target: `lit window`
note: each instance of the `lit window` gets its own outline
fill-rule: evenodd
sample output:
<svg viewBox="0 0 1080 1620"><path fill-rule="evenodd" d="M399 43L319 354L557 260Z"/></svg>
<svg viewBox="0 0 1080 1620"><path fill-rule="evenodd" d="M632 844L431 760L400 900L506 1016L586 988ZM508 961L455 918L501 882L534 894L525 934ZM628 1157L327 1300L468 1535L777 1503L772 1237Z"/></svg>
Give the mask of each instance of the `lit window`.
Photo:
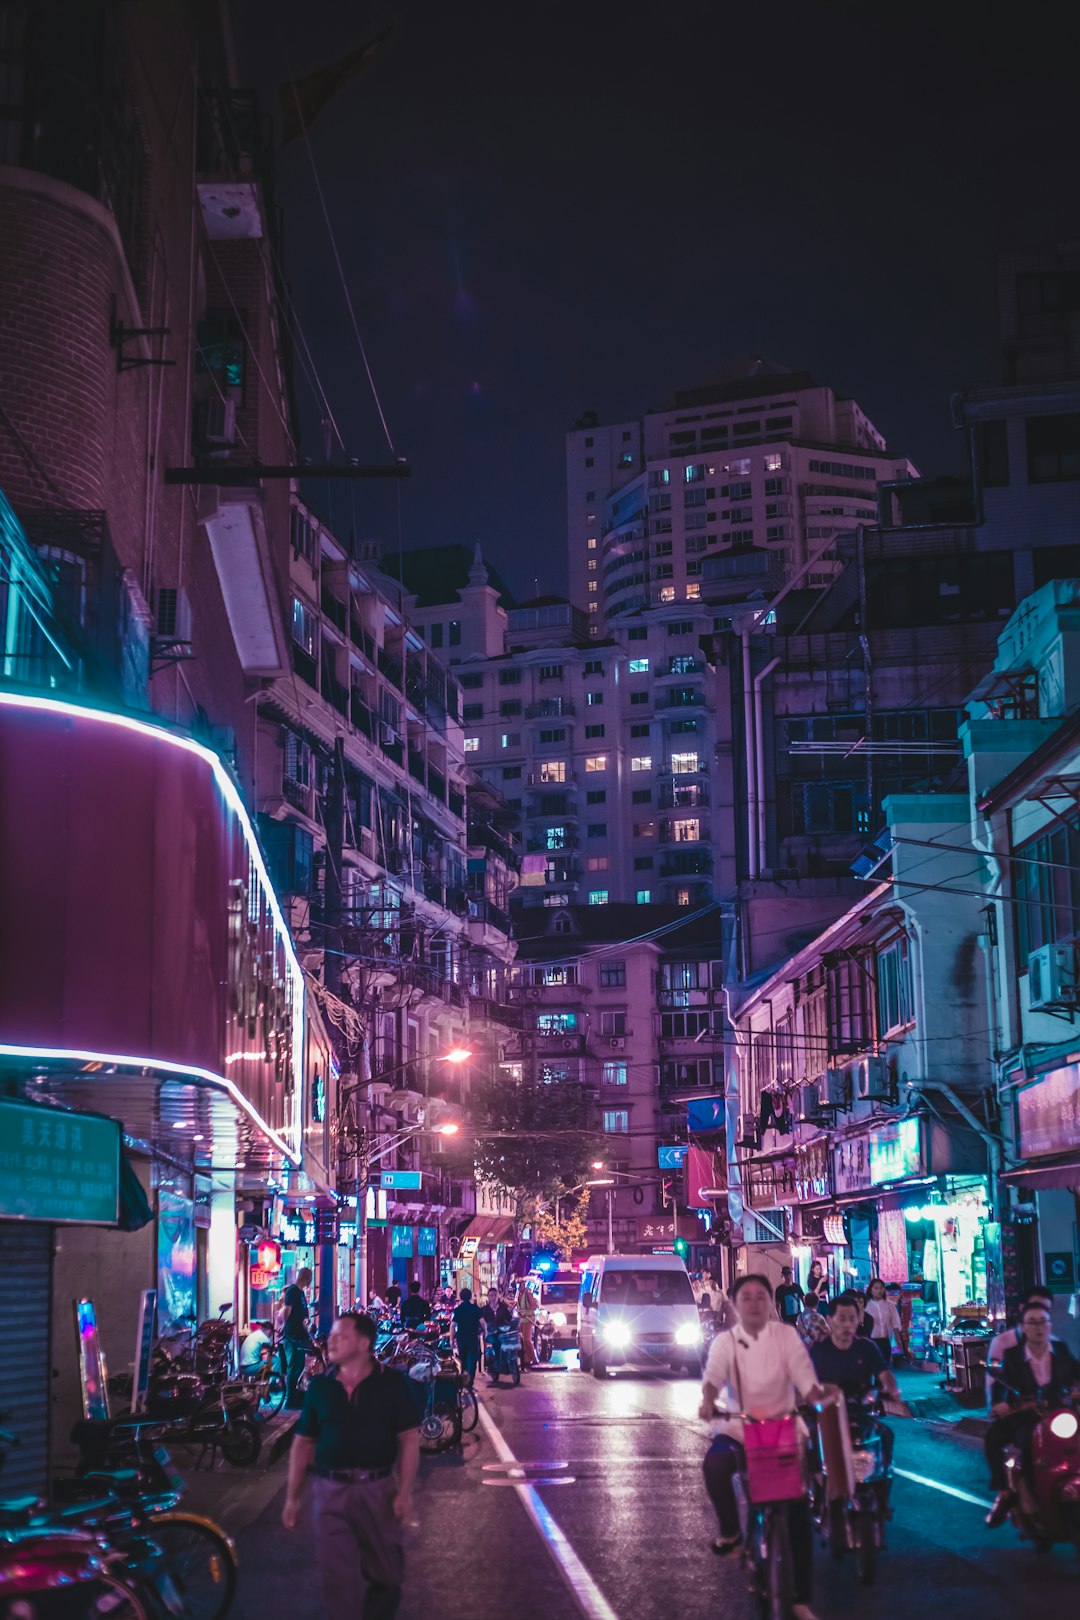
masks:
<svg viewBox="0 0 1080 1620"><path fill-rule="evenodd" d="M588 892L588 905L603 905L608 903L608 889L600 889L594 890Z"/></svg>
<svg viewBox="0 0 1080 1620"><path fill-rule="evenodd" d="M588 856L586 863L586 867L588 871L607 871L609 863L607 856Z"/></svg>
<svg viewBox="0 0 1080 1620"><path fill-rule="evenodd" d="M686 599L690 601L695 601L700 600L701 590L700 582L693 582L687 584L686 593Z"/></svg>
<svg viewBox="0 0 1080 1620"><path fill-rule="evenodd" d="M782 453L767 453L764 459L764 466L766 473L773 473L781 471L784 465L784 459Z"/></svg>
<svg viewBox="0 0 1080 1620"><path fill-rule="evenodd" d="M594 600L589 600L587 605L589 613L596 613L598 610L598 603ZM596 633L596 627L591 627L590 631L591 635Z"/></svg>
<svg viewBox="0 0 1080 1620"><path fill-rule="evenodd" d="M602 1127L604 1132L610 1134L623 1134L629 1132L629 1111L625 1109L602 1110Z"/></svg>
<svg viewBox="0 0 1080 1620"><path fill-rule="evenodd" d="M594 579L590 579L588 582L588 591L590 594L597 593L598 589L598 582Z"/></svg>
<svg viewBox="0 0 1080 1620"><path fill-rule="evenodd" d="M480 738L476 736L464 738L464 752L478 752L480 748Z"/></svg>
<svg viewBox="0 0 1080 1620"><path fill-rule="evenodd" d="M699 768L699 756L696 752L676 752L671 755L671 770L673 774L695 774Z"/></svg>
<svg viewBox="0 0 1080 1620"><path fill-rule="evenodd" d="M317 620L313 611L299 599L294 597L292 605L292 640L306 652L310 658L317 658Z"/></svg>
<svg viewBox="0 0 1080 1620"><path fill-rule="evenodd" d="M577 1014L573 1012L544 1012L537 1015L537 1031L543 1035L553 1035L573 1033L577 1026Z"/></svg>
<svg viewBox="0 0 1080 1620"><path fill-rule="evenodd" d="M672 822L672 837L675 842L696 842L700 840L700 821L696 818L676 820Z"/></svg>
<svg viewBox="0 0 1080 1620"><path fill-rule="evenodd" d="M629 674L647 673L650 667L648 658L637 658L629 660Z"/></svg>
<svg viewBox="0 0 1080 1620"><path fill-rule="evenodd" d="M597 549L597 539L594 535L587 538L587 549L591 551ZM595 564L592 562L591 566Z"/></svg>
<svg viewBox="0 0 1080 1620"><path fill-rule="evenodd" d="M564 906L569 904L569 896L565 894L557 894L543 896L543 906L550 908Z"/></svg>
<svg viewBox="0 0 1080 1620"><path fill-rule="evenodd" d="M600 689L591 689L586 692L586 706L601 706L604 701L604 692Z"/></svg>
<svg viewBox="0 0 1080 1620"><path fill-rule="evenodd" d="M539 772L540 782L545 783L564 783L566 779L566 766L564 761L553 760L541 762Z"/></svg>
<svg viewBox="0 0 1080 1620"><path fill-rule="evenodd" d="M596 558L589 558L587 566L589 572L593 572L597 570L598 564Z"/></svg>
<svg viewBox="0 0 1080 1620"><path fill-rule="evenodd" d="M751 472L751 459L747 457L733 460L724 466L724 472L732 477L748 477Z"/></svg>
<svg viewBox="0 0 1080 1620"><path fill-rule="evenodd" d="M565 826L548 826L545 831L545 842L547 850L559 850L567 847L567 831Z"/></svg>
<svg viewBox="0 0 1080 1620"><path fill-rule="evenodd" d="M647 904L651 903L651 892L648 888L636 892L636 902L639 904Z"/></svg>
<svg viewBox="0 0 1080 1620"><path fill-rule="evenodd" d="M687 888L682 888L677 891L676 903L680 906L687 907L691 904L690 890Z"/></svg>
<svg viewBox="0 0 1080 1620"><path fill-rule="evenodd" d="M652 769L652 757L649 755L632 756L631 763L631 771L647 771Z"/></svg>
<svg viewBox="0 0 1080 1620"><path fill-rule="evenodd" d="M658 593L658 598L661 603L673 602L675 598L675 591L673 586L663 586Z"/></svg>
<svg viewBox="0 0 1080 1620"><path fill-rule="evenodd" d="M607 770L607 759L606 755L586 756L585 763L585 771L589 773L602 772Z"/></svg>
<svg viewBox="0 0 1080 1620"><path fill-rule="evenodd" d="M602 1068L602 1084L607 1085L626 1085L628 1077L627 1063L619 1061L604 1061Z"/></svg>
<svg viewBox="0 0 1080 1620"><path fill-rule="evenodd" d="M652 838L655 834L655 823L651 820L646 822L634 823L632 828L634 837L643 838Z"/></svg>
<svg viewBox="0 0 1080 1620"><path fill-rule="evenodd" d="M690 483L702 481L705 476L705 466L702 464L693 464L685 466L684 477L686 483Z"/></svg>

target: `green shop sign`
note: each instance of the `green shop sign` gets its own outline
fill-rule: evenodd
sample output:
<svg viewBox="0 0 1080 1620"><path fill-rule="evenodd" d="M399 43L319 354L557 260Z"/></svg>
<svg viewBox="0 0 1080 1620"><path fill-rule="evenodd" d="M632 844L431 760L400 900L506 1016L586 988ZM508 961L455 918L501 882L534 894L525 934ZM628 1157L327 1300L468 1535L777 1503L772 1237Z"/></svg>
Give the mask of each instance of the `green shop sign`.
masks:
<svg viewBox="0 0 1080 1620"><path fill-rule="evenodd" d="M0 1217L59 1223L116 1224L119 1215L120 1123L108 1118L0 1100Z"/></svg>

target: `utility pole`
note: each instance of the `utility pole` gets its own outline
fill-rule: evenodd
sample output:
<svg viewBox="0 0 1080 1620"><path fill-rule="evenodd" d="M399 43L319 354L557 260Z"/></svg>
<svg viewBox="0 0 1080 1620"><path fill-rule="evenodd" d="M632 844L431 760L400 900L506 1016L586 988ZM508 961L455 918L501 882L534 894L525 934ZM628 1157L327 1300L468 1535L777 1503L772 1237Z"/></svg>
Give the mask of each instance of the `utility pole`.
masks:
<svg viewBox="0 0 1080 1620"><path fill-rule="evenodd" d="M607 1193L607 1252L610 1256L615 1253L613 1234L613 1204L614 1186L609 1186Z"/></svg>
<svg viewBox="0 0 1080 1620"><path fill-rule="evenodd" d="M323 983L328 991L340 999L342 983L342 872L345 829L345 762L343 738L338 737L335 744L331 785L326 814L326 846L324 894L324 932ZM319 1269L318 1292L320 1326L327 1332L333 1311L335 1256L333 1246L321 1245L319 1251ZM363 1211L358 1201L357 1214L357 1239L359 1243L360 1223Z"/></svg>

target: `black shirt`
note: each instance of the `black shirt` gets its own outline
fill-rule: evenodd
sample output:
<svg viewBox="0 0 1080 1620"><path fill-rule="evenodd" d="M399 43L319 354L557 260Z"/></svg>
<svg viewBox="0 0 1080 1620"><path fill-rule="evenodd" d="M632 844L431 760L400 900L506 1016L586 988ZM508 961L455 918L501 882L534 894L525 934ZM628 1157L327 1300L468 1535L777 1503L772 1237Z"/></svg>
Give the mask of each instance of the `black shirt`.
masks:
<svg viewBox="0 0 1080 1620"><path fill-rule="evenodd" d="M335 1371L314 1377L307 1389L296 1433L316 1442L315 1470L374 1469L392 1466L396 1460L398 1435L418 1427L417 1408L405 1375L376 1363L371 1373L348 1395Z"/></svg>
<svg viewBox="0 0 1080 1620"><path fill-rule="evenodd" d="M499 1328L510 1326L513 1320L512 1313L504 1301L500 1300L494 1308L486 1304L480 1311L480 1315L489 1328Z"/></svg>
<svg viewBox="0 0 1080 1620"><path fill-rule="evenodd" d="M820 1382L838 1385L847 1398L856 1399L861 1397L885 1369L885 1362L876 1344L866 1338L856 1338L848 1350L841 1350L832 1339L823 1340L811 1346L810 1356Z"/></svg>
<svg viewBox="0 0 1080 1620"><path fill-rule="evenodd" d="M295 1283L287 1288L283 1297L283 1303L289 1309L282 1332L284 1337L299 1340L307 1340L308 1305L302 1289Z"/></svg>
<svg viewBox="0 0 1080 1620"><path fill-rule="evenodd" d="M390 1284L386 1291L386 1302L392 1308L396 1308L401 1300L401 1291L397 1284Z"/></svg>
<svg viewBox="0 0 1080 1620"><path fill-rule="evenodd" d="M801 1313L803 1308L801 1291L794 1284L782 1285L776 1290L775 1299L776 1310L781 1321L793 1323Z"/></svg>
<svg viewBox="0 0 1080 1620"><path fill-rule="evenodd" d="M400 1314L402 1322L420 1323L428 1320L432 1314L431 1306L418 1295L410 1295L402 1304Z"/></svg>
<svg viewBox="0 0 1080 1620"><path fill-rule="evenodd" d="M472 1301L459 1304L453 1312L453 1320L459 1342L467 1344L479 1342L482 1311Z"/></svg>

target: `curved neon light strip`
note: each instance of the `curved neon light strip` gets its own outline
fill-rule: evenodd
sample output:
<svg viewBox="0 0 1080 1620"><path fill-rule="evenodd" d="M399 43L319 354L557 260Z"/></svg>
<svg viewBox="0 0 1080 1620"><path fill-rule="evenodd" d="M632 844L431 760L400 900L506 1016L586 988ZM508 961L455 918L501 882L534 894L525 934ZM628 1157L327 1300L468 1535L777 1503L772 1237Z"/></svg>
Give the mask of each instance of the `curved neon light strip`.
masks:
<svg viewBox="0 0 1080 1620"><path fill-rule="evenodd" d="M0 1043L0 1057L26 1058L32 1060L64 1060L140 1069L159 1070L176 1077L210 1082L226 1091L232 1100L249 1116L259 1129L282 1154L293 1163L300 1164L299 1154L268 1124L235 1084L226 1077L195 1065L186 1065L156 1058L130 1056L58 1047L39 1047Z"/></svg>
<svg viewBox="0 0 1080 1620"><path fill-rule="evenodd" d="M303 1113L304 987L303 974L243 800L219 757L210 749L188 737L177 735L162 727L134 717L44 697L0 691L0 704L8 707L54 714L62 718L75 718L112 725L190 753L209 767L224 801L239 822L268 907L284 947L292 976L293 1026L292 1058L293 1080L293 1116L290 1134L296 1146L287 1148L229 1080L210 1071L150 1059L120 1058L84 1053L88 1061L105 1061L195 1075L221 1083L293 1162L300 1163ZM61 1050L51 1053L45 1049L0 1047L0 1053L32 1057L39 1050L43 1056L80 1056Z"/></svg>

